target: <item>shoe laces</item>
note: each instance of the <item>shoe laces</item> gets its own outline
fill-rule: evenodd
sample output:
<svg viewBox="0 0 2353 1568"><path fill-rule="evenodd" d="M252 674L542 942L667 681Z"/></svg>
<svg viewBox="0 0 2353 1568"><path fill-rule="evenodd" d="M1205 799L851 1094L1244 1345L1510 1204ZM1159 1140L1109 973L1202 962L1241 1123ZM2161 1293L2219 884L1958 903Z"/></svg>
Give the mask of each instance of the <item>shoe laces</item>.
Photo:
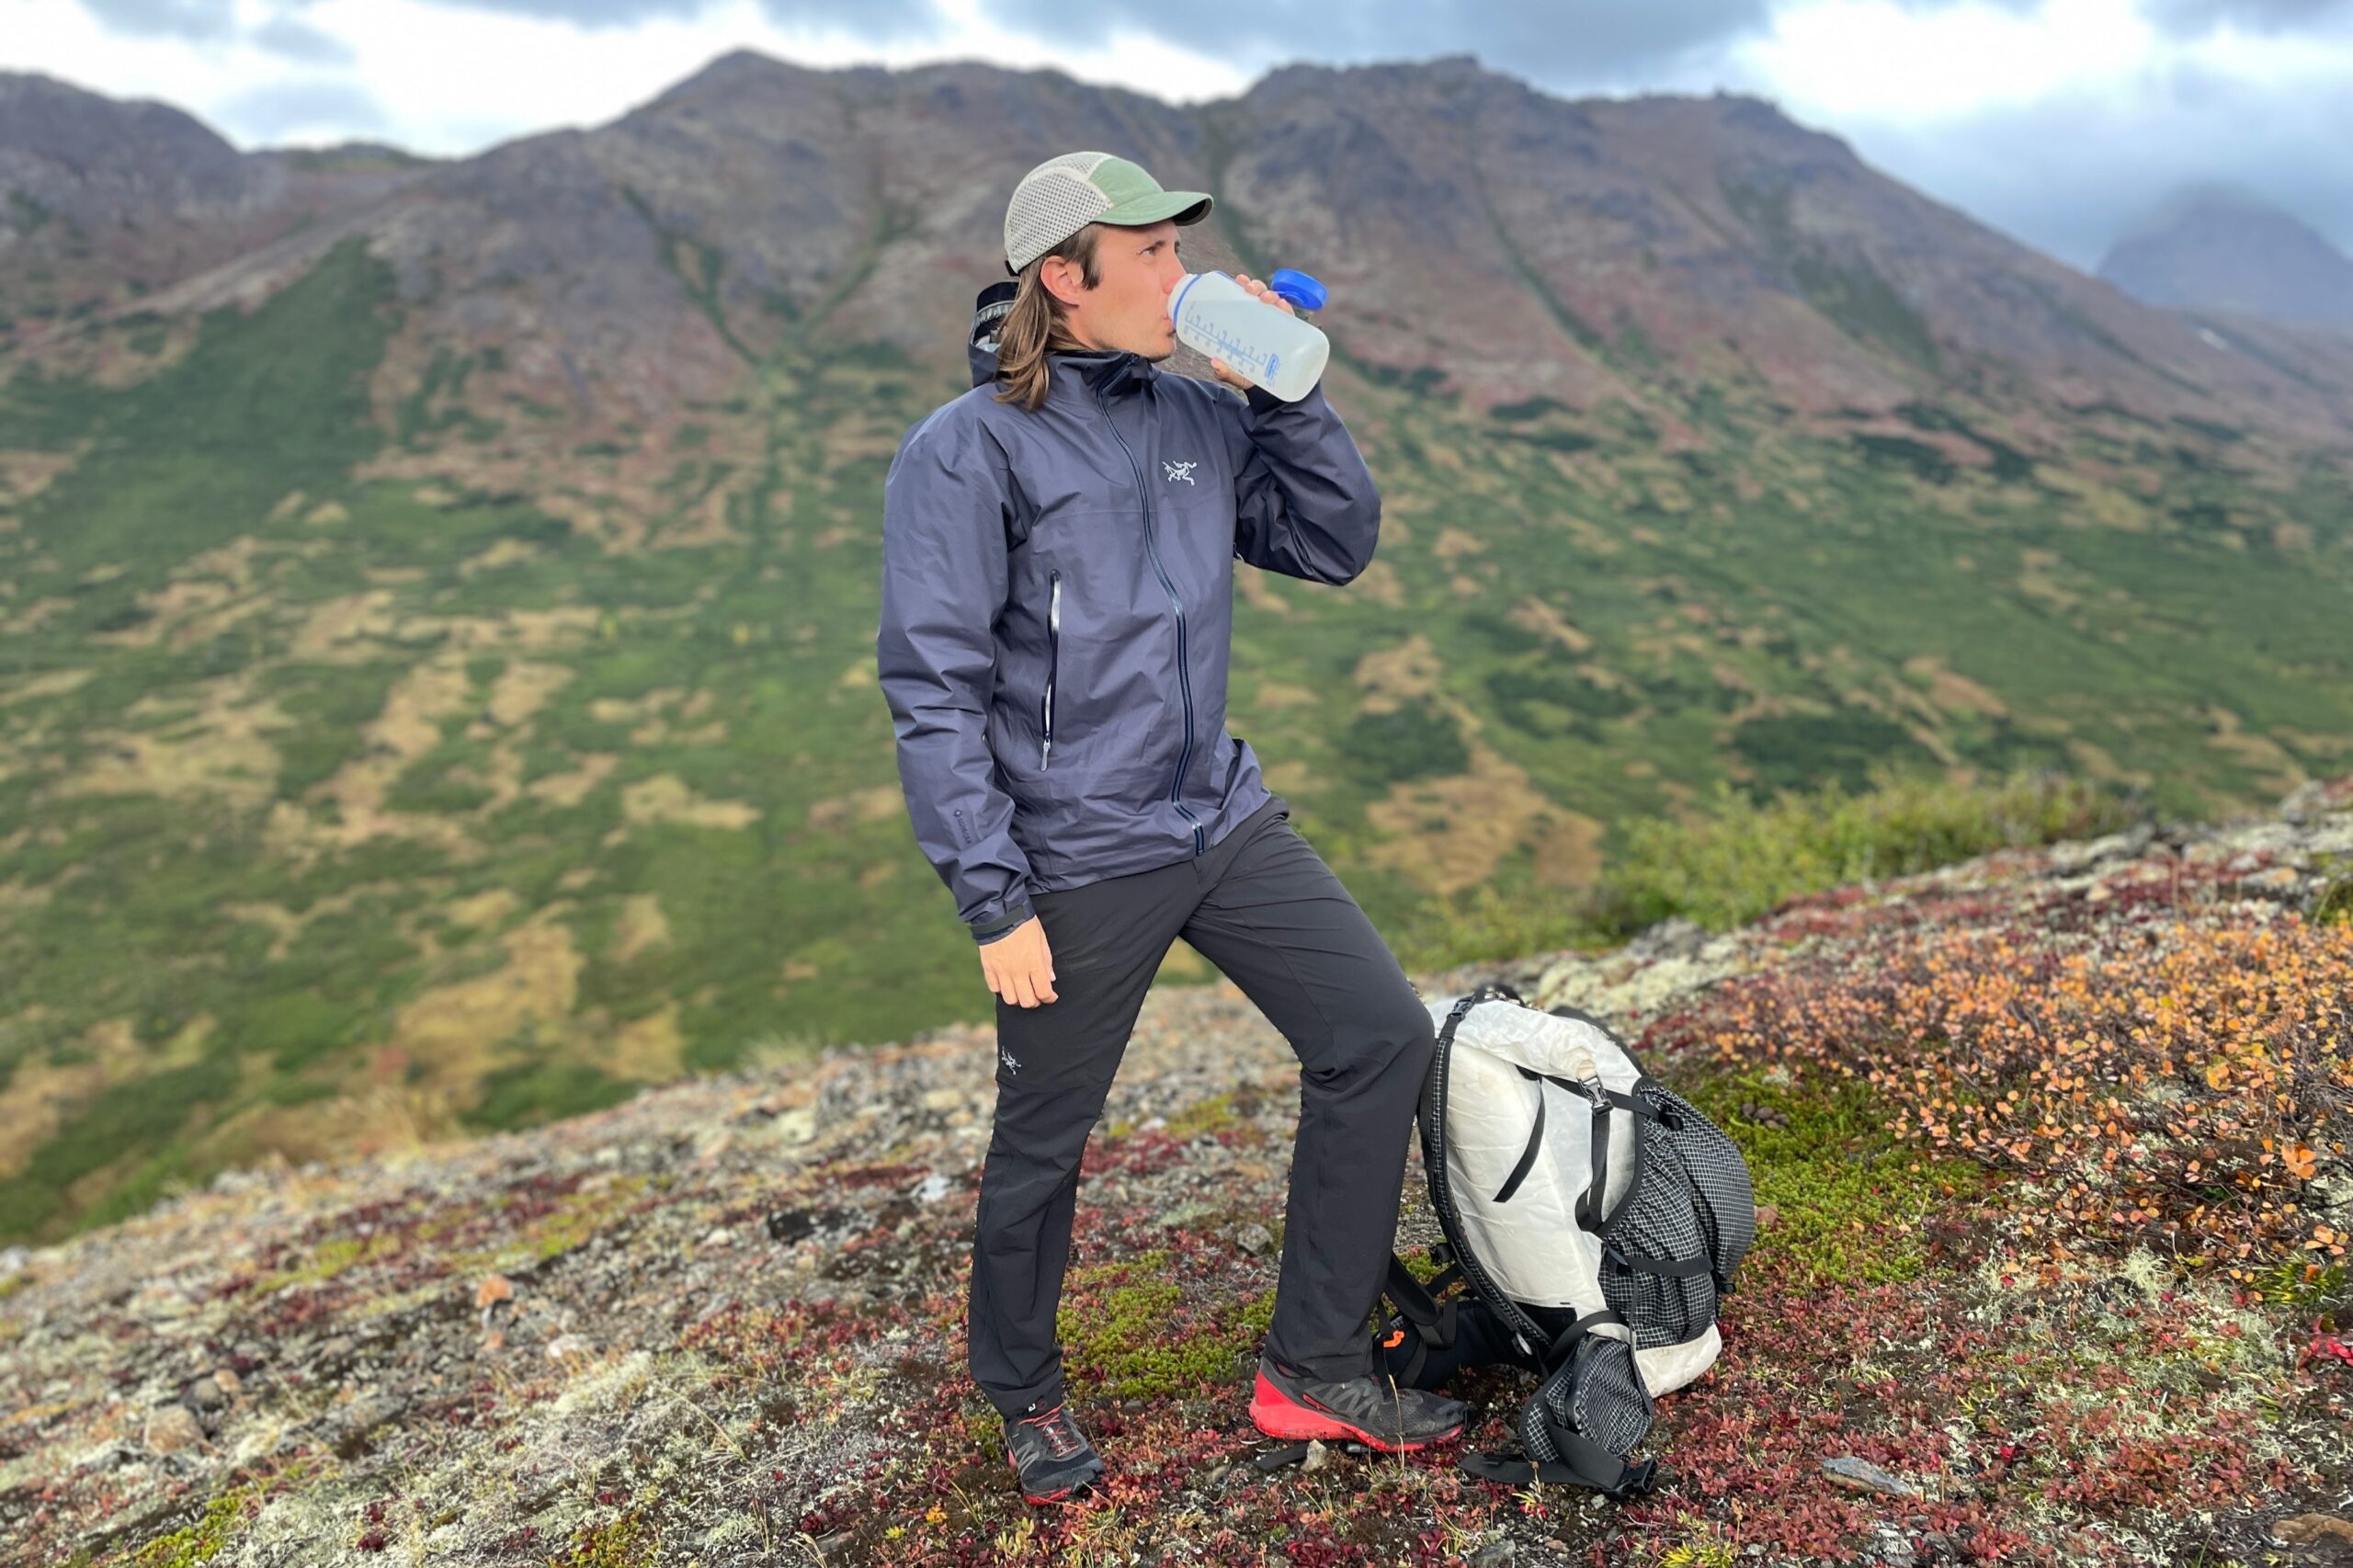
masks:
<svg viewBox="0 0 2353 1568"><path fill-rule="evenodd" d="M1058 1460L1073 1458L1086 1447L1085 1440L1067 1414L1065 1406L1059 1404L1039 1416L1025 1418L1021 1424L1037 1429L1045 1439L1051 1457Z"/></svg>

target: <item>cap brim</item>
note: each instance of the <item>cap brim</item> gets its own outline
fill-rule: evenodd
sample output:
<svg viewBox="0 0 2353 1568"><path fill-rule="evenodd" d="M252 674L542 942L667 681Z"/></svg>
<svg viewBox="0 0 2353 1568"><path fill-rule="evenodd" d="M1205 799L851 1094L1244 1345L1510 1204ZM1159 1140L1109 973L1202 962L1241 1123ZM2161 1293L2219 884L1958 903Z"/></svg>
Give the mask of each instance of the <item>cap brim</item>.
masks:
<svg viewBox="0 0 2353 1568"><path fill-rule="evenodd" d="M1213 199L1206 193L1185 191L1164 191L1118 205L1093 221L1115 226L1143 226L1172 219L1181 227L1203 222L1213 208Z"/></svg>

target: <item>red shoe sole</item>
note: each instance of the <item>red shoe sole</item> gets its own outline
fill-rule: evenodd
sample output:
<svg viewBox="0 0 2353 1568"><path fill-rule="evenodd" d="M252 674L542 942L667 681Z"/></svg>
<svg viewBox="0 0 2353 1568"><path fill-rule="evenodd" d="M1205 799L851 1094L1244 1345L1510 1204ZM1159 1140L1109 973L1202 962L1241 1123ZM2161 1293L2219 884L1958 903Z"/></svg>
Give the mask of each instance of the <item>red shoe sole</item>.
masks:
<svg viewBox="0 0 2353 1568"><path fill-rule="evenodd" d="M1360 1428L1330 1414L1302 1405L1275 1387L1261 1370L1256 1379L1249 1412L1255 1426L1266 1436L1284 1439L1356 1440L1382 1452L1414 1452L1459 1436L1461 1426L1421 1440L1402 1443Z"/></svg>

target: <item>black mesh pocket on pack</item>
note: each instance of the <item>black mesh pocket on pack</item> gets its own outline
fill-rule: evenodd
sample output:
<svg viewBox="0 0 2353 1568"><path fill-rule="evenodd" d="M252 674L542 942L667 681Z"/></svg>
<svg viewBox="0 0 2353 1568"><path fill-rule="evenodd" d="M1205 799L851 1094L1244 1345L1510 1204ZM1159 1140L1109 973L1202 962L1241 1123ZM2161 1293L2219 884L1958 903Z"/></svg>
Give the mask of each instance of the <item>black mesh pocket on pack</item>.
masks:
<svg viewBox="0 0 2353 1568"><path fill-rule="evenodd" d="M1699 1217L1710 1242L1710 1252L1719 1278L1728 1281L1754 1244L1756 1207L1751 1176L1745 1160L1728 1136L1680 1097L1661 1090L1662 1100L1676 1109L1677 1125L1665 1131L1699 1206Z"/></svg>
<svg viewBox="0 0 2353 1568"><path fill-rule="evenodd" d="M1639 1191L1607 1233L1600 1282L1608 1304L1627 1321L1644 1347L1683 1343L1702 1334L1715 1319L1718 1291L1705 1266L1705 1252L1693 1195L1673 1158L1655 1155L1646 1159ZM1657 1271L1663 1267L1687 1267L1697 1259L1700 1271L1677 1276Z"/></svg>
<svg viewBox="0 0 2353 1568"><path fill-rule="evenodd" d="M1642 1162L1634 1185L1603 1232L1604 1254L1600 1282L1606 1301L1631 1325L1643 1347L1680 1344L1699 1336L1717 1320L1720 1280L1727 1280L1755 1238L1753 1190L1745 1164L1728 1139L1684 1099L1646 1082L1635 1095L1653 1114L1643 1128Z"/></svg>
<svg viewBox="0 0 2353 1568"><path fill-rule="evenodd" d="M1583 1335L1566 1362L1545 1380L1519 1412L1517 1432L1529 1457L1540 1463L1561 1463L1571 1457L1561 1434L1574 1434L1622 1460L1647 1437L1654 1419L1654 1405L1642 1381L1631 1347L1622 1339L1602 1335Z"/></svg>

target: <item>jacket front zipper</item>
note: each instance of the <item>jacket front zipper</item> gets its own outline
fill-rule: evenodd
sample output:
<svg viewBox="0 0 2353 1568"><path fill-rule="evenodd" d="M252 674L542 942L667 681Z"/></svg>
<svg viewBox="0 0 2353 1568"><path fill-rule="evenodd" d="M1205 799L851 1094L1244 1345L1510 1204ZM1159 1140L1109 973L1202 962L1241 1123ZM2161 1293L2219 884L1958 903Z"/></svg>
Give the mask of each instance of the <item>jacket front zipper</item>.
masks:
<svg viewBox="0 0 2353 1568"><path fill-rule="evenodd" d="M1155 572L1173 607L1177 636L1178 672L1184 715L1183 740L1179 757L1170 787L1169 800L1192 825L1196 858L1205 853L1205 835L1199 821L1181 801L1181 788L1193 739L1193 704L1190 690L1185 622L1181 601L1157 551L1150 495L1143 472L1111 416L1107 394L1098 389L1096 399L1109 428L1130 461L1142 504L1147 546Z"/></svg>
<svg viewBox="0 0 2353 1568"><path fill-rule="evenodd" d="M1051 573L1050 609L1048 618L1050 661L1042 704L1042 733L1040 769L1044 768L1050 756L1053 728L1053 702L1055 680L1058 668L1058 641L1062 591L1059 570Z"/></svg>

